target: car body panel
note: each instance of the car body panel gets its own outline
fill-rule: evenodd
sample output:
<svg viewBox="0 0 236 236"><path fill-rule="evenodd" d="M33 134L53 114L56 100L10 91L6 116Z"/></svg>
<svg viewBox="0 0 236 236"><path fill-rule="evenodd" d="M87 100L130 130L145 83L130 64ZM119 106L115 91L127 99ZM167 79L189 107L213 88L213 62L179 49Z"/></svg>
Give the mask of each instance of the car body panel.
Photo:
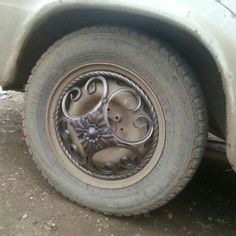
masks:
<svg viewBox="0 0 236 236"><path fill-rule="evenodd" d="M215 0L217 1L226 8L230 11L235 15L236 13L236 1L234 0Z"/></svg>
<svg viewBox="0 0 236 236"><path fill-rule="evenodd" d="M0 85L7 86L14 82L16 75L16 67L18 58L22 49L27 42L34 28L51 15L58 12L76 8L81 9L85 8L109 10L132 13L171 23L190 33L202 43L209 51L212 55L217 65L221 75L226 97L227 109L227 155L234 169L236 169L236 68L235 64L236 48L236 18L234 14L235 8L234 0L225 0L221 2L214 0L149 0L145 1L125 0L93 0L89 1L85 0L22 0L20 1L16 0L0 1L0 72ZM227 8L232 7L232 10Z"/></svg>

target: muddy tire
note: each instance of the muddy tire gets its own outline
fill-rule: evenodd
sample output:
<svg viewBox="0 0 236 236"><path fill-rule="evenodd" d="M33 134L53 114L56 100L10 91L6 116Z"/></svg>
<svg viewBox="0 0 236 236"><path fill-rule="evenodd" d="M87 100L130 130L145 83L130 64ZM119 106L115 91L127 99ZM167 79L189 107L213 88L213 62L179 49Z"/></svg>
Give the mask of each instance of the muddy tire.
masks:
<svg viewBox="0 0 236 236"><path fill-rule="evenodd" d="M147 212L163 205L179 193L191 178L199 164L202 157L207 135L207 114L203 97L197 81L188 65L170 48L157 40L153 40L143 35L124 28L112 27L92 27L80 30L64 37L49 48L40 59L33 70L28 82L26 93L24 121L24 131L34 160L48 182L65 196L81 205L107 214L122 215L135 215ZM135 108L131 108L129 103L133 98L141 103ZM102 161L95 160L94 156L101 156ZM111 93L118 94L116 98L111 97ZM142 124L135 124L139 120ZM133 140L141 140L139 143ZM115 160L111 159L116 156Z"/></svg>

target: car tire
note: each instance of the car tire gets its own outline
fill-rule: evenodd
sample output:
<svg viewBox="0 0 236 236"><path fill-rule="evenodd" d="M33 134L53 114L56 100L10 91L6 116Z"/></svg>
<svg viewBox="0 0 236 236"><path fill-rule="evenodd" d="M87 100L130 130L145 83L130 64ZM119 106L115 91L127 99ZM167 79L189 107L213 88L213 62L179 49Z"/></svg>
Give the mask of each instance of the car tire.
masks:
<svg viewBox="0 0 236 236"><path fill-rule="evenodd" d="M201 160L206 142L207 136L207 112L202 92L197 80L188 64L171 48L157 39L152 39L145 35L126 28L102 26L81 29L66 36L55 43L44 53L33 69L26 88L24 120L24 131L29 148L38 167L50 184L65 196L78 204L106 214L111 214L121 216L137 215L157 208L165 204L181 191L194 174ZM120 77L125 87L129 86L141 96L144 107L148 106L146 111L152 123L145 126L145 129L153 128L151 139L144 144L149 148L144 153L150 156L143 165L146 155L137 162L130 172L116 167L115 171L105 172L104 170L94 171L89 167L85 167L68 157L74 155L65 148L70 139L63 141L58 132L63 129L58 123L57 116L62 113L60 105L65 94L64 89L70 86L71 81L79 80L90 73L102 76L111 83ZM139 171L132 173L133 169L137 170L138 167ZM132 132L127 129L127 135Z"/></svg>

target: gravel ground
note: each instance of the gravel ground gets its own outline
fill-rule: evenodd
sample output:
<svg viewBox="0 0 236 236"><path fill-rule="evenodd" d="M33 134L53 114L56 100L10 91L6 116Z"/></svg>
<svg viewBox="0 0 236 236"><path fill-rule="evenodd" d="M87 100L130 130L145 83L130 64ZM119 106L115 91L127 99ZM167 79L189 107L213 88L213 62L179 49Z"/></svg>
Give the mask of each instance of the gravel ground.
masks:
<svg viewBox="0 0 236 236"><path fill-rule="evenodd" d="M22 129L22 121L20 113L23 108L23 104L22 93L11 92L11 98L0 101L0 221L0 236L18 235L30 236L37 235L60 235L64 236L71 235L81 236L85 235L90 236L135 236L178 235L236 235L236 205L235 200L236 176L226 161L224 154L218 152L208 151L197 173L189 185L180 195L165 206L149 214L137 217L123 218L108 217L83 208L75 204L64 198L51 187L47 183L40 174L30 157L23 136Z"/></svg>

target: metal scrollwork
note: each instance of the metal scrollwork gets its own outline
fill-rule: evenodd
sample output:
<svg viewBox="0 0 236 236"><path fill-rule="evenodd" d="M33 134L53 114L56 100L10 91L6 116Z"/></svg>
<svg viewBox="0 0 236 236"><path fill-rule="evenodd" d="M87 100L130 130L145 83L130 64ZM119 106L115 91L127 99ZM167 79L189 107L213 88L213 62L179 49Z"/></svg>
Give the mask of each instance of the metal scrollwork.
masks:
<svg viewBox="0 0 236 236"><path fill-rule="evenodd" d="M64 151L73 162L77 166L89 174L102 179L121 179L132 175L136 173L145 166L150 159L155 149L158 138L158 121L153 107L151 102L143 90L132 81L125 77L116 73L104 71L92 72L82 75L74 80L66 87L59 103L59 107L57 113L57 129L60 141ZM117 133L117 128L122 118L118 115L113 119L109 111L112 104L116 104L124 110L122 115L126 115L125 110L127 111L127 116L131 120L129 126L132 126L136 133L142 133L142 135L132 141L129 136L124 137ZM129 155L121 156L115 160L105 160L103 165L95 163L94 158L98 153L106 149L112 148L120 148L128 150ZM71 107L73 103L80 107L80 101L84 96L90 98L99 94L100 98L97 103L88 111L84 114L79 115L71 113ZM113 86L116 81L124 83L122 87ZM144 111L144 107L147 107L148 112ZM121 132L124 129L120 128Z"/></svg>

